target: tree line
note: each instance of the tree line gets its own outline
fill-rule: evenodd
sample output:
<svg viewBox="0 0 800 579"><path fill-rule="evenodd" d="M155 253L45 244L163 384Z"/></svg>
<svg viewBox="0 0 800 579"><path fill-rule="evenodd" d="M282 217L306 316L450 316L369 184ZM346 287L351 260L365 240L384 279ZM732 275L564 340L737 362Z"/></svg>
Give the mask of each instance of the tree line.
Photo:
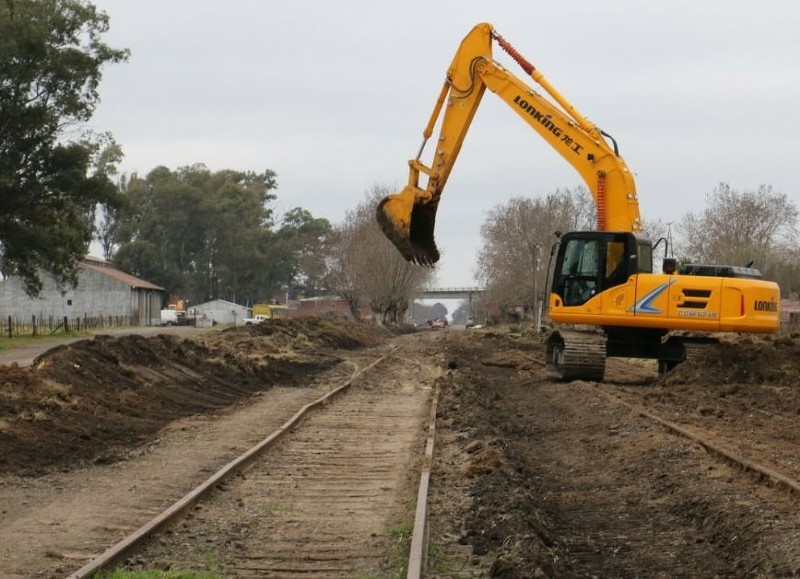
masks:
<svg viewBox="0 0 800 579"><path fill-rule="evenodd" d="M134 175L120 179L118 191L120 202L113 208L104 212L97 232L105 257L121 270L164 287L168 294L196 303L219 298L245 305L268 301L280 292L315 294L322 290L325 271L324 243L332 227L326 219L315 218L306 210L297 206L276 219L271 204L275 199L276 175L271 169L259 173L228 170L212 172L203 163L171 170L161 165L142 177Z"/></svg>

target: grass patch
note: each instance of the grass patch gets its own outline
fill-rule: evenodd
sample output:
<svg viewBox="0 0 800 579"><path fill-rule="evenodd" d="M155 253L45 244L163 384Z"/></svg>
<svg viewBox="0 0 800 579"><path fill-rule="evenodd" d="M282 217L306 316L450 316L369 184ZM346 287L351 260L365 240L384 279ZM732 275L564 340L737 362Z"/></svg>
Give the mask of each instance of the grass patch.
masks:
<svg viewBox="0 0 800 579"><path fill-rule="evenodd" d="M391 579L401 579L407 576L410 551L411 538L413 531L413 522L403 521L390 528L386 534L390 541L388 547L386 561L382 567L383 572L382 576Z"/></svg>
<svg viewBox="0 0 800 579"><path fill-rule="evenodd" d="M411 523L403 522L389 529L387 535L392 538L399 539L410 539L411 535L413 531L413 527Z"/></svg>
<svg viewBox="0 0 800 579"><path fill-rule="evenodd" d="M214 572L222 570L222 563L219 554L216 550L206 546L197 546L192 549L201 556L205 561L208 568L214 570ZM215 577L215 575L210 575L210 577Z"/></svg>
<svg viewBox="0 0 800 579"><path fill-rule="evenodd" d="M282 514L291 514L296 512L296 508L291 506L280 503L275 502L271 502L266 505L264 509L266 513L275 515Z"/></svg>
<svg viewBox="0 0 800 579"><path fill-rule="evenodd" d="M444 550L440 545L430 544L428 548L428 558L427 560L428 568L434 572L439 574L452 573L453 569L453 566L451 561Z"/></svg>
<svg viewBox="0 0 800 579"><path fill-rule="evenodd" d="M52 334L48 333L40 334L35 337L31 335L23 335L10 338L6 333L0 337L0 351L23 347L38 344L44 342L53 342L57 343L63 339L80 338L89 337L99 332L90 332L84 331L67 333L60 331Z"/></svg>
<svg viewBox="0 0 800 579"><path fill-rule="evenodd" d="M216 550L206 546L197 546L191 550L205 562L197 565L211 569L205 571L185 570L179 569L166 571L153 569L139 570L134 571L121 569L105 572L94 575L94 579L224 579L223 568L219 554Z"/></svg>

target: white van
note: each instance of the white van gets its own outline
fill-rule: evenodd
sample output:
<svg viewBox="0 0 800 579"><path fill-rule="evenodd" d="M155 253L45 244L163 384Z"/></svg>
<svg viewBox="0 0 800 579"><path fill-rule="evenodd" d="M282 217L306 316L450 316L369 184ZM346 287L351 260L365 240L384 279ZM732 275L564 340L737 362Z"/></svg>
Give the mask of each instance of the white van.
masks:
<svg viewBox="0 0 800 579"><path fill-rule="evenodd" d="M160 325L165 326L178 325L178 314L176 310L172 309L162 309L160 315Z"/></svg>

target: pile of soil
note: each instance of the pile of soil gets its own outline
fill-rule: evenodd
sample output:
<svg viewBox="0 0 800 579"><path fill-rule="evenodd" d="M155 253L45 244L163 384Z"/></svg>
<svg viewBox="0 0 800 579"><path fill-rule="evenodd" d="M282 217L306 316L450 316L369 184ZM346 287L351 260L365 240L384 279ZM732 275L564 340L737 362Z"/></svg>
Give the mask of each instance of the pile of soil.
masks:
<svg viewBox="0 0 800 579"><path fill-rule="evenodd" d="M358 323L347 319L324 319L312 317L271 320L267 323L245 328L230 328L227 332L241 334L243 330L250 335L256 337L268 336L273 347L277 346L294 350L303 347L304 342L314 348L352 349L376 345L394 333L409 331L414 329L399 327L390 329L369 324Z"/></svg>
<svg viewBox="0 0 800 579"><path fill-rule="evenodd" d="M701 359L685 361L663 377L662 384L667 386L676 385L707 384L761 384L769 382L775 385L795 385L800 371L800 333L778 337L764 337L742 336L725 340Z"/></svg>
<svg viewBox="0 0 800 579"><path fill-rule="evenodd" d="M334 350L377 345L387 334L386 330L362 324L311 318L296 320L274 320L271 324L202 334L190 340L164 334L154 337L131 335L120 337L101 336L57 347L40 356L31 367L0 366L0 473L41 474L57 469L67 470L83 464L111 462L121 459L132 449L154 439L160 429L174 420L195 414L217 411L278 384L286 386L303 386L315 375L340 361Z"/></svg>
<svg viewBox="0 0 800 579"><path fill-rule="evenodd" d="M740 422L740 415L750 416L754 411L765 417L781 415L788 417L800 415L800 334L780 337L732 337L713 349L703 358L684 362L662 377L644 394L644 398L654 409L679 422L695 424L714 429L720 428L720 423ZM800 442L800 436L793 427L781 436L795 438ZM773 427L779 427L773 419Z"/></svg>

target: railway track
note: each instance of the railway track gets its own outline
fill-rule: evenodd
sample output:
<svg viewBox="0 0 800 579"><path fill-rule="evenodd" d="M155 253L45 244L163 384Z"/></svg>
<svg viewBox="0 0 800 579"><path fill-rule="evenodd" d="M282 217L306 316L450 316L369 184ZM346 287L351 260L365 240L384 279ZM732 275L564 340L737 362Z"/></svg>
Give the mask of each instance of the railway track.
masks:
<svg viewBox="0 0 800 579"><path fill-rule="evenodd" d="M757 453L749 457L721 430L680 424L639 402L624 399L615 392L616 388L601 384L595 388L612 406L619 405L628 411L628 420L616 419L608 429L613 437L649 438L648 446L634 446L628 453L628 463L609 462L607 471L592 473L578 467L567 491L560 495L565 507L563 513L582 520L594 532L582 538L570 537L570 555L593 566L606 557L618 560L611 568L623 575L640 573L646 568L660 569L654 577L687 576L705 576L707 572L693 569L692 559L702 559L709 565L718 567L718 575L766 577L783 574L771 560L780 550L776 545L789 549L789 568L795 573L798 562L797 535L778 522L783 520L790 530L797 524L794 515L800 492L800 481L792 477L790 469L767 465L768 453ZM627 504L618 511L581 507L579 498L592 487L599 504L623 495ZM653 464L653 474L643 477L636 476L635 462L641 459L633 455L633 448L644 455L643 459ZM648 564L634 557L635 565L624 563L627 553L647 553ZM672 521L672 525L664 525L664 511ZM611 410L610 415L618 417L625 414ZM619 476L629 467L631 476Z"/></svg>
<svg viewBox="0 0 800 579"><path fill-rule="evenodd" d="M405 566L405 561L392 560L386 553L407 553L398 546L408 540L409 510L416 498L420 505L410 567L421 566L423 559L426 492L416 492L414 483L429 470L433 438L426 443L424 425L432 420L430 409L434 392L433 383L440 372L435 367L394 358L390 351L357 372L346 382L299 410L294 416L266 438L221 469L181 499L69 576L76 579L119 565L130 568L203 570L239 577L299 576L352 577L360 574L379 573L383 565ZM414 380L408 379L413 367Z"/></svg>
<svg viewBox="0 0 800 579"><path fill-rule="evenodd" d="M791 528L800 485L794 472L742 453L727 434L672 421L629 391L610 385L579 382L568 385L544 384L536 403L543 422L517 405L514 409L524 428L536 423L545 433L532 480L541 485L538 506L550 528L542 534L551 548L560 547L577 573L641 574L643 569L658 569L650 577L702 576L711 568L714 574L767 576L777 545L790 549L797 539L786 539L776 521L785 520ZM379 378L366 375L356 389L303 420L303 425L229 483L216 487L214 495L127 562L128 567L206 569L237 577L260 577L388 575L407 565L409 577L443 577L426 563L428 514L440 540L442 530L456 537L458 529L440 518L441 511L429 508L426 499L430 476L428 468L436 468L431 432L426 446L423 429L402 428L400 424L425 424L428 407L420 404L415 377L428 376L425 399L432 399L436 370L409 358L396 357L395 363L380 367ZM477 564L473 548L459 573L478 577L490 567L488 562ZM476 510L483 533L490 534L495 524L485 510L466 501L465 507ZM591 405L589 413L568 409L569 391ZM408 521L413 518L416 529L408 562L397 560L406 556ZM567 459L562 444L582 445L584 450ZM502 562L503 546L485 556ZM753 512L763 514L767 519L747 519ZM426 422L434 427L435 409ZM525 473L521 463L509 467ZM498 444L518 445L512 438ZM463 461L463 451L452 462ZM415 493L417 510L411 513Z"/></svg>
<svg viewBox="0 0 800 579"><path fill-rule="evenodd" d="M183 489L156 500L140 489L168 471L183 467L151 449L149 465L121 505L92 489L93 510L112 510L113 516L76 522L66 516L39 521L57 531L73 531L79 539L49 551L60 557L62 573L16 574L34 577L83 577L111 567L204 571L227 577L316 577L397 576L407 568L408 577L479 577L510 573L519 576L767 577L800 575L800 514L796 509L800 475L793 435L794 418L776 405L751 408L746 390L738 400L732 389L655 388L632 367L609 365L611 381L558 383L547 378L542 348L459 332L437 332L398 339L399 350L358 353L351 358L357 370L330 386L332 376L308 389L294 389L278 408L271 392L218 423L201 421L199 432L176 425L170 428L178 443L211 444L230 433L225 443L237 452L188 486L188 473L157 484ZM0 564L6 564L3 552L14 540L30 542L29 528L12 518L12 525L0 526ZM118 489L133 472L121 462L119 477L110 469L98 470ZM240 441L261 422L255 451ZM0 510L15 502L0 484ZM81 503L78 492L64 494L64 504ZM159 519L163 511L174 511L175 518ZM242 420L252 424L239 433ZM787 393L776 388L777 401Z"/></svg>
<svg viewBox="0 0 800 579"><path fill-rule="evenodd" d="M770 486L783 488L794 496L800 499L800 481L790 475L789 471L783 472L773 467L747 458L739 450L718 441L720 437L719 433L709 433L699 429L681 425L639 404L627 401L611 390L604 390L604 394L616 402L625 406L632 412L651 421L677 436L701 446L710 454L718 459L751 475L756 482Z"/></svg>

